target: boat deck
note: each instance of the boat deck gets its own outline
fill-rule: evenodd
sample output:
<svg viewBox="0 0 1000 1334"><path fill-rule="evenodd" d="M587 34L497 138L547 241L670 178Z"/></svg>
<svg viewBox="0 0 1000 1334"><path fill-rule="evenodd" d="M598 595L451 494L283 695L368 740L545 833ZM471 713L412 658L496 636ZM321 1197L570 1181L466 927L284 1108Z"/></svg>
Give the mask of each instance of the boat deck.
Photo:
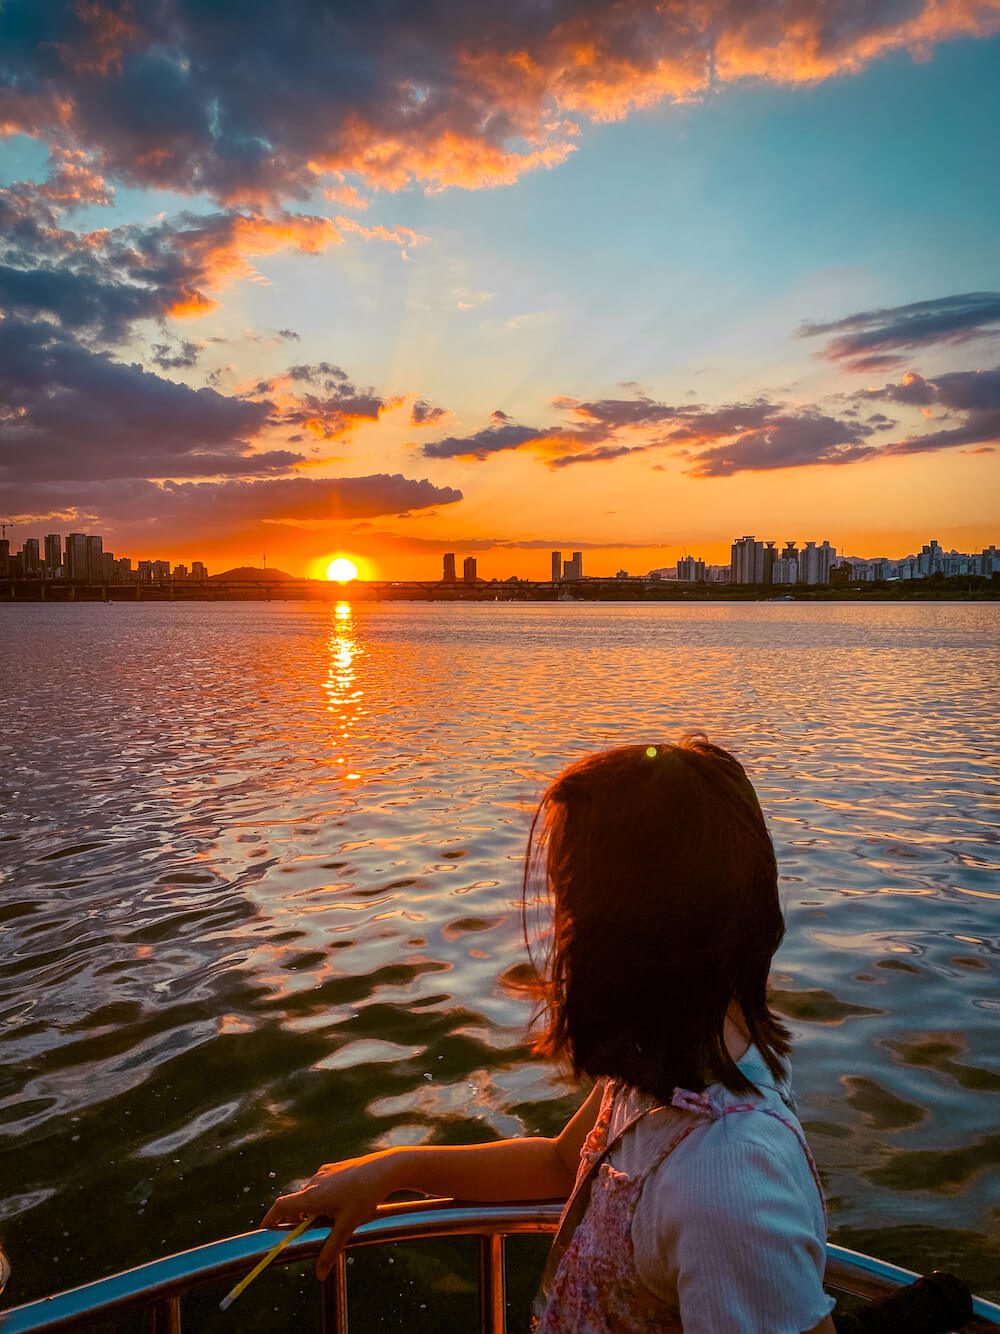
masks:
<svg viewBox="0 0 1000 1334"><path fill-rule="evenodd" d="M274 1245L275 1233L260 1230L206 1244L12 1309L0 1315L0 1334L27 1334L31 1331L86 1330L128 1313L145 1312L153 1334L182 1334L185 1298L205 1285L238 1280ZM473 1237L479 1241L479 1280L480 1330L485 1334L506 1334L507 1315L505 1239L512 1236L555 1232L562 1202L490 1205L428 1200L382 1206L374 1219L357 1230L347 1250L434 1238ZM830 1244L825 1283L830 1292L872 1301L916 1280L915 1272ZM325 1283L318 1285L318 1327L325 1334L346 1334L350 1327L349 1298L346 1257L342 1255ZM275 1265L300 1264L315 1258L327 1234L326 1227L311 1228L284 1250ZM973 1321L963 1328L977 1333L1000 1327L1000 1306L976 1298ZM255 1302L253 1287L239 1301L244 1310ZM233 1329L243 1327L237 1316Z"/></svg>

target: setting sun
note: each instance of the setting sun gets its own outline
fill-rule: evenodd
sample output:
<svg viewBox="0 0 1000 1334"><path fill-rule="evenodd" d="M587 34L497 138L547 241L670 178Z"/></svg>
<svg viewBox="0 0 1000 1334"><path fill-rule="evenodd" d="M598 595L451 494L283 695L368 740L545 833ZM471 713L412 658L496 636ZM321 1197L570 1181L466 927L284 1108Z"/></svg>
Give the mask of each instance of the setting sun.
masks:
<svg viewBox="0 0 1000 1334"><path fill-rule="evenodd" d="M358 578L358 569L353 561L345 557L337 557L329 562L326 568L326 579L345 584Z"/></svg>

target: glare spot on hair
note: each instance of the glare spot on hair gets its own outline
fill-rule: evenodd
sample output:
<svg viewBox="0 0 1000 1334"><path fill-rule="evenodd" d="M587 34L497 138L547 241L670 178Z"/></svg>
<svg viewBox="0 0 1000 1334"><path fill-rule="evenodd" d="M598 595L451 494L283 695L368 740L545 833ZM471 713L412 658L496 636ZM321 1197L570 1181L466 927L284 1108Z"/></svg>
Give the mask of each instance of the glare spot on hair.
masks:
<svg viewBox="0 0 1000 1334"><path fill-rule="evenodd" d="M656 758L658 752L656 746L650 746L646 748L646 753L647 757L651 758Z"/></svg>

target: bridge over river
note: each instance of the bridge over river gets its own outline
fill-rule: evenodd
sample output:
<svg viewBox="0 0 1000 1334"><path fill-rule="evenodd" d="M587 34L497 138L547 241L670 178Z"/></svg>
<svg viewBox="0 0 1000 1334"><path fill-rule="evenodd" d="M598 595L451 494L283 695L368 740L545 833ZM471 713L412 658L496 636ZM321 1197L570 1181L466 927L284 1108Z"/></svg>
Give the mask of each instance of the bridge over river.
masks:
<svg viewBox="0 0 1000 1334"><path fill-rule="evenodd" d="M0 579L0 601L166 601L378 601L395 600L418 601L538 601L567 600L579 595L590 597L641 597L646 583L640 580L588 580L574 593L566 583L488 580L472 582L416 581L354 581L344 584L328 581L303 579L271 580L171 579L149 582L130 581L99 583L17 578Z"/></svg>

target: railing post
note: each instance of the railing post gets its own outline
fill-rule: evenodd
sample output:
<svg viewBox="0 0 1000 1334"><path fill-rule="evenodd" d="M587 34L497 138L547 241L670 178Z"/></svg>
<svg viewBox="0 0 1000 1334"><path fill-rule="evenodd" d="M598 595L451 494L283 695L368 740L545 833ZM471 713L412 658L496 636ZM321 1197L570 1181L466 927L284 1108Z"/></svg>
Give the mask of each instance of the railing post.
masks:
<svg viewBox="0 0 1000 1334"><path fill-rule="evenodd" d="M321 1334L348 1334L347 1274L345 1254L342 1250L338 1255L329 1277L321 1286Z"/></svg>
<svg viewBox="0 0 1000 1334"><path fill-rule="evenodd" d="M148 1309L150 1317L148 1325L149 1334L181 1334L180 1298L172 1297L153 1303Z"/></svg>
<svg viewBox="0 0 1000 1334"><path fill-rule="evenodd" d="M506 1334L505 1276L504 1271L504 1236L498 1233L480 1237L480 1291L481 1313L480 1327L484 1334Z"/></svg>

